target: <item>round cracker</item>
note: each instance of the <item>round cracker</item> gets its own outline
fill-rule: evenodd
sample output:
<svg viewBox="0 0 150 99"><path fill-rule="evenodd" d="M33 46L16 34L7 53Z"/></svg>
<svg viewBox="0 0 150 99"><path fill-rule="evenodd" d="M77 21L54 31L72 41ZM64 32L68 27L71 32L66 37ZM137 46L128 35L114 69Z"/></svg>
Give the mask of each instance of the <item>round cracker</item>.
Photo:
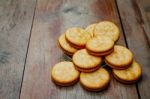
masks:
<svg viewBox="0 0 150 99"><path fill-rule="evenodd" d="M100 37L95 37L89 40L86 44L86 48L90 51L96 53L100 53L108 51L114 47L114 41L108 37L104 36L98 36Z"/></svg>
<svg viewBox="0 0 150 99"><path fill-rule="evenodd" d="M69 53L69 55L71 55L77 51L77 49L73 47L66 41L65 34L63 34L59 37L58 42L59 46L64 50L62 51Z"/></svg>
<svg viewBox="0 0 150 99"><path fill-rule="evenodd" d="M88 90L95 91L99 91L105 88L106 88L106 85L107 87L110 81L110 76L107 70L103 68L101 68L96 71L89 73L87 73L81 72L80 77L80 82L83 87L84 88Z"/></svg>
<svg viewBox="0 0 150 99"><path fill-rule="evenodd" d="M89 32L93 38L94 31L96 24L92 24L88 26L87 26L85 30Z"/></svg>
<svg viewBox="0 0 150 99"><path fill-rule="evenodd" d="M105 57L106 64L107 62L110 67L111 67L115 69L120 68L120 69L124 69L125 66L125 68L133 62L133 55L131 51L125 47L119 45L115 45L114 47L114 51L110 54L106 56ZM116 68L113 67L118 67Z"/></svg>
<svg viewBox="0 0 150 99"><path fill-rule="evenodd" d="M114 23L107 21L101 21L103 22L99 22L96 26L94 32L94 36L107 36L114 41L117 41L119 37L120 31L119 33L119 29Z"/></svg>
<svg viewBox="0 0 150 99"><path fill-rule="evenodd" d="M75 66L83 69L89 69L94 68L101 64L102 60L102 58L101 57L93 56L89 54L88 53L86 49L82 49L78 51L74 54L72 60L73 58L73 64L74 62Z"/></svg>
<svg viewBox="0 0 150 99"><path fill-rule="evenodd" d="M123 83L130 84L135 83L140 77L142 73L141 66L136 62L134 60L130 67L124 70L119 70L113 69L113 74L115 78L119 81Z"/></svg>
<svg viewBox="0 0 150 99"><path fill-rule="evenodd" d="M85 30L80 28L71 28L67 30L66 33L66 38L67 40L70 44L75 46L79 48L81 47L84 48L85 46L85 45L90 38L91 40L91 34Z"/></svg>
<svg viewBox="0 0 150 99"><path fill-rule="evenodd" d="M51 76L52 76L52 80L57 84L63 86L71 85L75 83L78 79L79 77L79 73L80 75L79 71L76 70L73 63L68 61L64 61L64 62L57 63L52 69Z"/></svg>

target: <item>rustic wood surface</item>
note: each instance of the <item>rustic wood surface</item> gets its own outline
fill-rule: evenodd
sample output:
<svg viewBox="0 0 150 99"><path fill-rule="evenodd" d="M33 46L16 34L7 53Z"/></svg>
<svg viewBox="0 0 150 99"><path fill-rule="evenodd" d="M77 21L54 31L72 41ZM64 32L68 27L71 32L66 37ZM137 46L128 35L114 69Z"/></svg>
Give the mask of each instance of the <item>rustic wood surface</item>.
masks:
<svg viewBox="0 0 150 99"><path fill-rule="evenodd" d="M138 1L127 0L121 1L122 0L117 0L120 14L124 29L124 33L125 32L128 45L128 46L130 49L134 54L135 60L139 62L139 63L142 67L143 72L142 79L137 84L137 90L139 91L141 99L146 99L150 98L150 94L148 92L150 88L149 84L150 82L150 73L149 75L150 67L149 69L150 63L150 40L148 36L150 36L149 26L146 25L148 25L148 21L145 21L146 18L145 17L143 11L140 7L142 5L138 4ZM127 6L129 7L126 7Z"/></svg>
<svg viewBox="0 0 150 99"><path fill-rule="evenodd" d="M50 71L54 64L56 64L56 63L67 59L60 49L59 50L56 44L58 38L61 33L62 33L69 27L79 26L84 27L88 25L89 24L97 22L101 20L109 20L114 22L120 26L120 24L115 2L111 0L92 0L94 1L89 0L85 0L84 3L79 3L81 2L80 0L76 1L71 0L69 1L62 1L62 0L55 2L57 1L50 0L49 2L46 0L38 0L37 5L33 27L33 31L32 31L29 49L29 52L27 58L27 64L25 68L25 73L22 88L21 95L21 99L48 99L49 97L53 98L64 99L87 99L96 98L96 99L100 98L104 99L117 98L124 98L133 99L138 98L138 97L135 86L130 86L121 84L117 82L112 78L110 84L109 89L103 92L96 93L88 92L82 89L79 83L72 87L67 88L63 88L55 86L51 80L50 73ZM124 40L123 34L122 32L119 40L118 43L121 44L125 45ZM134 95L129 94L134 92Z"/></svg>
<svg viewBox="0 0 150 99"><path fill-rule="evenodd" d="M33 17L35 5L35 0L0 0L0 99L18 99L19 97L20 91L23 75L24 66L26 58L26 54L28 46L29 38Z"/></svg>
<svg viewBox="0 0 150 99"><path fill-rule="evenodd" d="M149 91L150 87L150 76L149 72L150 70L149 66L150 54L150 19L148 7L145 6L150 6L150 4L144 3L149 0L141 1L143 0L56 0L0 0L0 99L149 99L150 97ZM139 63L142 67L143 73L142 77L138 83L131 85L125 85L118 82L112 77L110 85L107 89L101 92L89 92L84 90L78 83L71 87L61 87L57 86L51 81L50 72L53 66L58 62L62 61L67 60L71 61L71 58L64 54L56 45L59 35L65 32L66 29L70 27L77 27L77 26L85 28L87 25L98 22L103 20L107 20L112 21L118 25L120 29L121 33L120 39L118 40L117 44L123 45L128 47L134 54L135 58Z"/></svg>

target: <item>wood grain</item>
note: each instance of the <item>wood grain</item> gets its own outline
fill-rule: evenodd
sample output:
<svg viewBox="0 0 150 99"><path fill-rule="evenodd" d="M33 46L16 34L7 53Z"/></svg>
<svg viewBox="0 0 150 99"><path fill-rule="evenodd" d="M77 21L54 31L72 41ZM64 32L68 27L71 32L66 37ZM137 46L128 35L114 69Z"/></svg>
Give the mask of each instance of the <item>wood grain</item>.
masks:
<svg viewBox="0 0 150 99"><path fill-rule="evenodd" d="M149 23L149 28L150 26L150 0L139 0L138 3L140 3L143 8L145 13L148 20L147 22Z"/></svg>
<svg viewBox="0 0 150 99"><path fill-rule="evenodd" d="M26 56L27 49L28 43L31 27L34 11L35 4L35 0L0 0L0 99L19 99L20 89L22 81L22 79L24 64Z"/></svg>
<svg viewBox="0 0 150 99"><path fill-rule="evenodd" d="M96 93L86 91L81 87L79 83L71 87L61 87L57 86L51 81L50 72L52 67L58 62L71 59L68 56L64 55L62 51L57 47L56 43L58 38L61 33L64 33L67 28L72 27L85 27L90 24L104 20L109 20L115 23L121 28L119 19L114 0L63 0L38 0L36 10L34 22L31 37L28 55L27 56L27 61L24 76L22 88L21 93L21 99L123 99L137 99L138 97L135 85L124 85L117 82L112 77L110 85L108 89L104 91ZM121 34L118 44L125 45L123 34L121 29Z"/></svg>
<svg viewBox="0 0 150 99"><path fill-rule="evenodd" d="M144 20L146 19L144 15L143 16L143 11L141 7L138 2L138 0L117 0L118 5L119 9L119 10L123 24L124 30L125 30L125 34L127 38L127 42L129 47L132 51L134 54L135 60L142 66L143 72L142 79L137 83L138 85L139 94L141 98L142 99L149 99L150 97L149 91L150 87L150 83L149 85L150 79L150 72L149 74L150 68L149 69L150 61L150 40L148 36L150 33L148 26L147 27L147 28L143 26L147 25L147 21Z"/></svg>

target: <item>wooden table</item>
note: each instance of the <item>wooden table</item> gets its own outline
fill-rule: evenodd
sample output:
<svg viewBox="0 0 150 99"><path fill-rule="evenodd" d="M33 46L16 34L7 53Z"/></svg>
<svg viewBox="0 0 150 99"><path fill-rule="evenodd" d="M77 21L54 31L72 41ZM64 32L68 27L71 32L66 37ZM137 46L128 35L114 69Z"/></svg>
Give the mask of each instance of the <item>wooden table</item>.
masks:
<svg viewBox="0 0 150 99"><path fill-rule="evenodd" d="M145 4L147 7L143 6L145 1L139 0L56 0L0 0L0 99L67 99L150 99L150 34L150 2L147 0ZM62 87L56 86L52 83L50 75L50 71L54 64L61 61L66 60L70 60L70 58L63 53L56 45L57 40L60 34L64 32L67 28L72 27L78 26L83 28L90 24L101 21L106 20L112 21L118 25L121 31L120 40L116 43L118 44L126 46L134 53L135 60L139 62L142 67L143 71L142 77L138 83L131 85L125 85L118 82L112 77L110 85L108 89L104 91L95 93L86 91L81 88L79 83L71 87Z"/></svg>

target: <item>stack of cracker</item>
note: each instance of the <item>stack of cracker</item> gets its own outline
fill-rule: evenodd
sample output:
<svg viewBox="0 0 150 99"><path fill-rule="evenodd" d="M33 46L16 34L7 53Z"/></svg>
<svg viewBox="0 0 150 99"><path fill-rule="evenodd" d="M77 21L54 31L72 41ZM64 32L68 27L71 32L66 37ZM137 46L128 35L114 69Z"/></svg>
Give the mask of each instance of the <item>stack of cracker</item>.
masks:
<svg viewBox="0 0 150 99"><path fill-rule="evenodd" d="M74 84L79 80L83 88L92 91L99 91L105 89L109 85L110 79L110 75L108 71L108 70L101 66L102 61L106 61L105 62L111 69L112 67L112 72L111 72L116 80L123 83L127 84L131 84L134 83L140 78L141 74L141 66L135 61L133 57L133 53L127 48L123 46L119 45L115 45L116 41L119 39L119 35L120 33L119 29L114 23L107 21L103 21L98 23L90 25L85 29L84 29L77 27L71 28L66 30L66 32L61 35L58 40L58 44L61 49L68 55L72 57L72 62L66 61L58 63L54 66L51 73L52 79L53 80L55 84L63 86L69 86Z"/></svg>

